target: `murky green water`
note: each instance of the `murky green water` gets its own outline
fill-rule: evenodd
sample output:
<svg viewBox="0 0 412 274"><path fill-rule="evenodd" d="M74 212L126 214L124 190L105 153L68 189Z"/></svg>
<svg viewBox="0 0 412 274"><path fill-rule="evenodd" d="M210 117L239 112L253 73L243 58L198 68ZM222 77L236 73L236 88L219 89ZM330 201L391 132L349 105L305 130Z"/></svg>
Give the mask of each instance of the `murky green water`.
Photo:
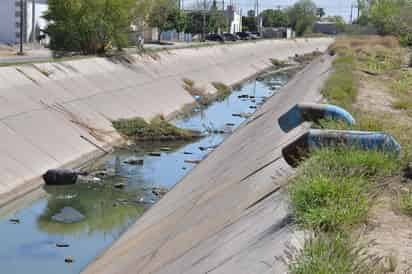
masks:
<svg viewBox="0 0 412 274"><path fill-rule="evenodd" d="M22 208L8 213L0 219L0 273L9 274L20 274L33 273L50 274L79 273L83 269L109 246L154 203L161 198L154 190L157 188L169 190L187 174L196 165L189 162L203 159L246 119L235 114L246 114L255 112L255 107L261 104L287 81L289 76L284 73L269 75L259 81L249 81L223 101L216 102L203 109L197 108L189 116L173 121L178 127L200 130L210 133L206 137L191 143L155 143L119 150L93 163L93 169L105 171L91 180L82 180L77 185L60 187L45 187L46 196ZM68 208L80 216L80 219L72 223L64 223L56 220L55 215ZM132 165L125 162L132 157L141 157L144 161L143 165ZM150 156L149 152L161 152L161 156ZM72 263L64 262L67 257L74 259ZM249 98L238 98L245 94Z"/></svg>

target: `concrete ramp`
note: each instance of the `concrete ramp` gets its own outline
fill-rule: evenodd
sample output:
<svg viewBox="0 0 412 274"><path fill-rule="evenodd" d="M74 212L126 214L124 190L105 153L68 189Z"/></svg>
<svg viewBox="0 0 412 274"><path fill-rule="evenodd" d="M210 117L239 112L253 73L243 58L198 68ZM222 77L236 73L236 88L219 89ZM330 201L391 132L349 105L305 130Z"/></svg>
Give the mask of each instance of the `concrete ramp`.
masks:
<svg viewBox="0 0 412 274"><path fill-rule="evenodd" d="M4 204L24 193L40 186L42 181L37 179L48 169L61 166L76 165L88 159L97 151L95 147L79 136L84 136L100 146L107 146L119 140L119 136L112 128L110 121L121 118L141 117L148 119L160 114L167 116L173 115L186 105L194 103L194 99L183 87L182 78L188 78L205 87L208 92L216 92L210 83L214 81L229 85L239 82L269 66L269 58L284 59L299 54L308 53L317 49L325 50L333 40L328 38L314 39L265 41L191 49L181 49L158 53L154 56L133 56L123 59L88 58L55 63L33 64L0 68L0 139L5 140L0 146L0 204Z"/></svg>
<svg viewBox="0 0 412 274"><path fill-rule="evenodd" d="M278 123L279 117L299 102L316 102L320 100L319 90L328 76L332 60L325 56L314 62L298 75L265 104L249 121L245 123L216 150L212 153L142 217L106 252L85 270L85 274L166 273L285 273L288 267L278 258L284 255L285 244L295 241L296 235L289 226L291 219L284 187L293 170L282 158L282 148L294 140L307 130L308 124L304 124L287 133L283 132Z"/></svg>

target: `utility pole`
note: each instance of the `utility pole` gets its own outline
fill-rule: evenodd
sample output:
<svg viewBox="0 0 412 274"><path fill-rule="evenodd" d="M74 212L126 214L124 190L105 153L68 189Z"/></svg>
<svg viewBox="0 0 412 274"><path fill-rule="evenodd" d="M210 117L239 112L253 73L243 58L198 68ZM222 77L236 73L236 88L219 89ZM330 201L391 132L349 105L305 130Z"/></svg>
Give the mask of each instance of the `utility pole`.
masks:
<svg viewBox="0 0 412 274"><path fill-rule="evenodd" d="M202 38L203 42L205 41L206 33L206 0L203 0L203 15L202 32Z"/></svg>
<svg viewBox="0 0 412 274"><path fill-rule="evenodd" d="M35 10L36 0L32 0L32 39L31 39L33 44L36 40L35 36L36 32L36 21Z"/></svg>
<svg viewBox="0 0 412 274"><path fill-rule="evenodd" d="M350 22L353 23L353 3L351 6Z"/></svg>
<svg viewBox="0 0 412 274"><path fill-rule="evenodd" d="M23 0L20 0L20 50L18 54L19 55L24 55L23 48L23 40L24 30L23 32L24 26L24 4Z"/></svg>

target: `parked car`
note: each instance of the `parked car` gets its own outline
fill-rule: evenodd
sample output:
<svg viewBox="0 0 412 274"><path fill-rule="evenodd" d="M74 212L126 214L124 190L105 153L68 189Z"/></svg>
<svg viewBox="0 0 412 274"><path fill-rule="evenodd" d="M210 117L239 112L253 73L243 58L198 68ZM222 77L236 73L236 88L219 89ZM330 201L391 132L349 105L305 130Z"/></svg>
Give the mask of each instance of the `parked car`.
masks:
<svg viewBox="0 0 412 274"><path fill-rule="evenodd" d="M253 37L257 39L258 39L262 38L261 33L257 31L249 33L251 34L253 40Z"/></svg>
<svg viewBox="0 0 412 274"><path fill-rule="evenodd" d="M252 32L245 32L249 35L249 39L251 40L255 40L260 39L260 37Z"/></svg>
<svg viewBox="0 0 412 274"><path fill-rule="evenodd" d="M224 33L223 36L226 41L235 41L239 40L239 37L237 35L230 33Z"/></svg>
<svg viewBox="0 0 412 274"><path fill-rule="evenodd" d="M218 34L210 34L206 36L206 40L211 41L224 42L225 40L225 39L222 35Z"/></svg>
<svg viewBox="0 0 412 274"><path fill-rule="evenodd" d="M246 32L237 32L236 35L242 40L250 40L251 38L250 34Z"/></svg>

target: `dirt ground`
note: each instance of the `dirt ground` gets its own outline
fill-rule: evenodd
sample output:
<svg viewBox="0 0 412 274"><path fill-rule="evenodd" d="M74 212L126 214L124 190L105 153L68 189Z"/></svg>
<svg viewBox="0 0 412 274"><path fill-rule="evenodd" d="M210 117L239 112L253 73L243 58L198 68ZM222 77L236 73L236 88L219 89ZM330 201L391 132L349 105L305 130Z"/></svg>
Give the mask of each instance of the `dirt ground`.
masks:
<svg viewBox="0 0 412 274"><path fill-rule="evenodd" d="M364 73L360 72L358 76L360 80L359 87L359 93L354 107L364 111L380 113L402 114L402 111L392 108L393 101L395 103L395 98L389 93L384 83L375 76L369 76Z"/></svg>
<svg viewBox="0 0 412 274"><path fill-rule="evenodd" d="M14 48L10 47L11 46L1 45L0 43L0 57L4 57L11 56L15 55L15 51Z"/></svg>
<svg viewBox="0 0 412 274"><path fill-rule="evenodd" d="M412 185L412 181L406 179L401 177L392 178L381 194L377 198L370 212L368 222L361 236L365 242L370 243L368 247L369 252L382 258L383 269L385 273L412 273L412 218L401 213L399 209L399 196L402 191L407 191L408 185ZM379 77L366 75L360 75L360 85L358 98L355 107L364 111L374 113L378 116L384 113L389 113L395 115L398 122L403 123L412 124L412 119L403 111L392 108L392 103L395 99L388 88Z"/></svg>

